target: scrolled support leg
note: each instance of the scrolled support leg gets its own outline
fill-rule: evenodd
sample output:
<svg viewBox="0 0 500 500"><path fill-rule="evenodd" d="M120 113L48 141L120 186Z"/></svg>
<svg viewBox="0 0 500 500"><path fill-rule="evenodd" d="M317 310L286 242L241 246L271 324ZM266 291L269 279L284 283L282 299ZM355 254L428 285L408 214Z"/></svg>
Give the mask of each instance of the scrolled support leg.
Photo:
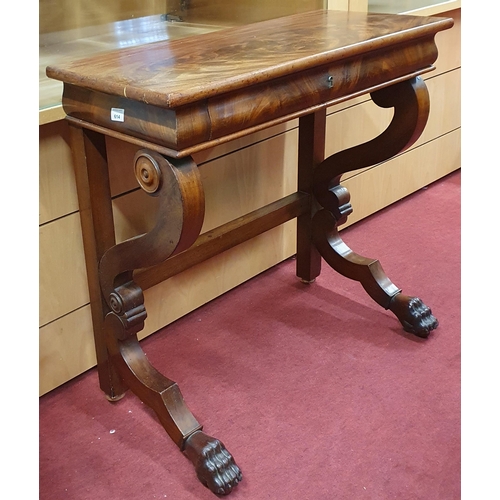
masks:
<svg viewBox="0 0 500 500"><path fill-rule="evenodd" d="M150 232L122 242L110 248L103 256L99 264L99 277L103 296L108 300L116 287L131 281L134 270L152 267L163 262L172 256L190 247L199 235L203 223L205 206L204 193L198 168L194 161L189 157L180 159L167 158L153 151L141 150L135 156L134 169L138 183L147 194L159 198L159 207L155 226Z"/></svg>
<svg viewBox="0 0 500 500"><path fill-rule="evenodd" d="M154 410L164 428L175 443L182 449L186 438L192 433L202 428L189 410L176 383L165 377L151 365L139 344L137 337L137 332L143 329L144 309L136 315L129 314L120 316L113 312L109 313L105 318L106 341L112 362L127 385L144 403Z"/></svg>
<svg viewBox="0 0 500 500"><path fill-rule="evenodd" d="M389 279L378 260L364 257L352 251L339 235L336 219L328 210L320 210L313 219L313 235L314 241L321 255L330 266L345 277L358 281L373 300L386 309L391 310L399 320L404 330L422 338L427 338L430 332L438 327L438 321L432 314L432 310L416 297L412 297L402 294L400 289Z"/></svg>
<svg viewBox="0 0 500 500"><path fill-rule="evenodd" d="M373 140L335 154L324 160L315 170L313 182L315 199L323 207L314 214L312 222L313 240L320 254L331 267L346 277L359 281L367 292L378 304L394 313L406 331L425 339L433 329L437 328L438 322L430 310L419 298L403 295L387 276L378 260L364 257L353 252L344 242L338 233L338 227L345 222L352 211L349 192L339 183L344 173L373 165L386 160L410 147L420 136L427 121L429 110L429 97L424 81L420 78L415 78L378 91L372 94L373 101L378 105L385 108L394 107L394 116L387 129Z"/></svg>
<svg viewBox="0 0 500 500"><path fill-rule="evenodd" d="M151 365L139 344L137 335L144 327L144 322L147 317L142 289L134 282L134 271L154 266L163 262L173 255L191 246L200 233L204 215L204 195L197 166L190 158L168 159L156 152L141 150L135 156L134 169L137 180L142 189L150 195L160 197L160 206L155 227L148 233L125 241L109 248L100 261L99 272L101 291L109 309L104 321L106 345L111 361L125 384L146 404L153 409L170 437L194 464L199 480L216 494L229 494L242 478L241 471L222 443L202 432L202 428L187 406L177 384L163 375Z"/></svg>
<svg viewBox="0 0 500 500"><path fill-rule="evenodd" d="M111 359L122 378L134 393L155 412L167 433L194 465L197 476L201 483L218 495L228 495L242 479L242 473L231 455L220 441L204 433L201 426L186 405L178 385L173 381L165 377L150 364L138 341L136 333L142 329L146 310L140 305L141 289L132 283L127 287L121 287L120 293L116 294L117 309L106 316L105 325L107 346ZM124 294L129 300L124 301Z"/></svg>
<svg viewBox="0 0 500 500"><path fill-rule="evenodd" d="M106 345L112 361L122 378L128 386L138 397L155 411L160 421L170 436L179 447L183 446L184 439L191 433L201 428L185 405L177 385L171 380L165 377L150 364L137 339L137 335L144 327L144 322L147 316L144 304L144 297L141 288L132 281L115 289L109 300L112 310L106 316L104 325Z"/></svg>

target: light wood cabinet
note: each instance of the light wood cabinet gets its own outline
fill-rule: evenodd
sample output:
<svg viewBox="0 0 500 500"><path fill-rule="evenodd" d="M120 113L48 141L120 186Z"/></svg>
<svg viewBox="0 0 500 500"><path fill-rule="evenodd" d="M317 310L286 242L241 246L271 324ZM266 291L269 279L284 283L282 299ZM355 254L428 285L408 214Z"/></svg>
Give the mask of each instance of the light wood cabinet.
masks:
<svg viewBox="0 0 500 500"><path fill-rule="evenodd" d="M39 151L40 165L40 305L39 310L40 394L44 394L96 365L74 176L67 136L67 125L56 105L41 110ZM441 13L455 18L455 27L437 35L439 57L434 71L425 75L431 98L431 111L428 124L422 136L410 150L382 164L349 174L343 182L351 193L354 212L349 218L348 225L360 220L460 167L460 9ZM294 191L296 187L298 120L288 122L196 154L195 159L200 168L205 190L207 207L203 232ZM145 291L148 316L142 336L150 335L159 329L295 253L295 222L291 221ZM156 210L155 199L147 196L137 186L132 169L134 147L114 139L108 139L108 148L111 153L110 173L117 238L121 240L148 230ZM391 111L378 108L370 100L368 95L329 108L327 122L327 155L372 138L385 128L391 117ZM364 2L342 1L329 3L345 8L360 9Z"/></svg>

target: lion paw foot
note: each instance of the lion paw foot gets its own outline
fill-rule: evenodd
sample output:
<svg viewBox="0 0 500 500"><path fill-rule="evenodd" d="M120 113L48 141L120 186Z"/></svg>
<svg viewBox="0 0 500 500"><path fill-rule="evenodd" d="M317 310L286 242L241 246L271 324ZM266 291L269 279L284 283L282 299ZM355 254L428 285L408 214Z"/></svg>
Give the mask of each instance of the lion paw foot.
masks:
<svg viewBox="0 0 500 500"><path fill-rule="evenodd" d="M199 430L187 440L185 452L194 464L198 479L214 493L220 495L228 495L233 489L242 479L242 475L239 468L235 463L233 458L220 441L205 434Z"/></svg>
<svg viewBox="0 0 500 500"><path fill-rule="evenodd" d="M431 309L427 306L417 297L410 297L402 294L398 294L393 298L389 308L397 317L402 325L405 331L422 338L427 338L432 330L436 329L438 325L438 320L432 314Z"/></svg>

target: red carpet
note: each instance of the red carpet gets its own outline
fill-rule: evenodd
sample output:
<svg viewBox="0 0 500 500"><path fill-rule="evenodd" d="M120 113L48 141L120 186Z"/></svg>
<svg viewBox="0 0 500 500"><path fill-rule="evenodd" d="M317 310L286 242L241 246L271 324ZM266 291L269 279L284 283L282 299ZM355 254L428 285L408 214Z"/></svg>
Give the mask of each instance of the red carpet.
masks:
<svg viewBox="0 0 500 500"><path fill-rule="evenodd" d="M142 342L149 359L164 374L178 383L186 401L206 432L222 440L242 470L244 479L229 497L235 500L390 500L453 500L461 498L460 348L460 170L341 233L344 239L357 253L379 259L391 280L407 294L419 296L433 311L441 324L426 341L405 333L393 315L373 302L358 283L347 280L325 266L314 285L302 285L295 277L292 258L217 299ZM40 500L80 500L213 499L217 497L199 483L190 462L176 448L153 415L131 392L119 402L111 405L99 390L95 369L40 398Z"/></svg>

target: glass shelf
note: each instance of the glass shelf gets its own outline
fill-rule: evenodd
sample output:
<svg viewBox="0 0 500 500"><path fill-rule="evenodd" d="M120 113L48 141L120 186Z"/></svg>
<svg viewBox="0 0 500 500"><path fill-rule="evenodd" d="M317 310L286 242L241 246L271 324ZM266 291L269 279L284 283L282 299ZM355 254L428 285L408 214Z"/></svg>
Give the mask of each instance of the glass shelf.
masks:
<svg viewBox="0 0 500 500"><path fill-rule="evenodd" d="M398 14L407 13L413 13L423 15L433 15L438 13L456 9L461 7L461 0L395 0L368 0L368 12L379 13L394 13Z"/></svg>

